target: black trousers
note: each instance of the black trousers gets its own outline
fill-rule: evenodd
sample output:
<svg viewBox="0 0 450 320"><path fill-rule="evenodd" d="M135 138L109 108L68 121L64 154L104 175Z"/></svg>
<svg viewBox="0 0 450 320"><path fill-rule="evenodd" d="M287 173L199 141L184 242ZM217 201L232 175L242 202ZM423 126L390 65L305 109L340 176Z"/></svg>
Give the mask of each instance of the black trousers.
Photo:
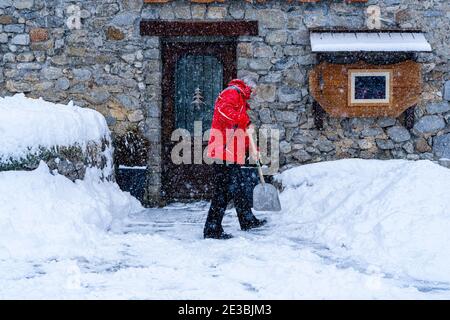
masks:
<svg viewBox="0 0 450 320"><path fill-rule="evenodd" d="M245 181L242 170L240 165L234 164L213 164L214 168L214 177L212 177L214 182L214 189L211 204L205 226L204 233L223 233L222 222L228 203L233 200L237 213L241 229L254 222L256 218L253 214L251 208L252 206L245 194L245 188L244 190Z"/></svg>

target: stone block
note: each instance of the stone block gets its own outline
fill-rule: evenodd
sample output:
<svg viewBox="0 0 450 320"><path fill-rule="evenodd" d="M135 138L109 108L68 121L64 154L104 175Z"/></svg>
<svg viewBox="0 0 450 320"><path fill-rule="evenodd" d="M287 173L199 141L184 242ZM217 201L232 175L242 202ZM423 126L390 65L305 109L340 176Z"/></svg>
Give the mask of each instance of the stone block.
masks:
<svg viewBox="0 0 450 320"><path fill-rule="evenodd" d="M421 133L435 133L445 128L445 121L440 117L436 115L429 115L423 117L415 124L414 129Z"/></svg>
<svg viewBox="0 0 450 320"><path fill-rule="evenodd" d="M44 28L35 28L30 30L30 38L31 42L38 42L47 41L49 38L48 30Z"/></svg>
<svg viewBox="0 0 450 320"><path fill-rule="evenodd" d="M433 151L438 158L450 159L450 133L448 133L434 138L433 147Z"/></svg>
<svg viewBox="0 0 450 320"><path fill-rule="evenodd" d="M407 141L411 138L411 136L409 132L406 128L400 126L396 126L394 127L390 127L387 131L388 136L395 142L398 143L402 142Z"/></svg>

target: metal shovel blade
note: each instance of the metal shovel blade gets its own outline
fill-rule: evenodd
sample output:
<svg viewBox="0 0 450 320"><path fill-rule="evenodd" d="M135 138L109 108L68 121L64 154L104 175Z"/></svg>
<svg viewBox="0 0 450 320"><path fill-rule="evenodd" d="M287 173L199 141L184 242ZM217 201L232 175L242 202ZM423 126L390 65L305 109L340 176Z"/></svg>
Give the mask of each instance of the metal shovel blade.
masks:
<svg viewBox="0 0 450 320"><path fill-rule="evenodd" d="M265 183L266 184L259 184L254 188L253 193L253 206L254 210L259 211L281 211L281 206L279 198L277 189L273 185Z"/></svg>

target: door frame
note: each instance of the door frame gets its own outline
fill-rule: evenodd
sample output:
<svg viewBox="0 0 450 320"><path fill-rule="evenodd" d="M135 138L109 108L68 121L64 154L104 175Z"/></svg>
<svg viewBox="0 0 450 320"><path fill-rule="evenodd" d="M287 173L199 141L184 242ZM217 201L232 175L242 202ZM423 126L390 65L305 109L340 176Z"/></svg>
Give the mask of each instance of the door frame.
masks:
<svg viewBox="0 0 450 320"><path fill-rule="evenodd" d="M210 21L172 21L150 20L142 20L140 23L140 34L144 36L160 36L164 37L175 36L224 36L228 37L249 36L258 36L259 25L257 20L245 20L223 21L218 22Z"/></svg>
<svg viewBox="0 0 450 320"><path fill-rule="evenodd" d="M237 77L237 39L234 38L230 40L218 41L187 42L185 41L161 41L162 75L162 101L161 124L161 170L161 196L164 201L169 201L173 200L168 187L168 172L171 168L170 160L171 148L171 135L175 129L175 79L176 63L182 56L190 54L213 55L223 64L223 79L224 87L233 79ZM209 195L205 195L202 199L208 198ZM185 200L194 200L192 199L182 199Z"/></svg>

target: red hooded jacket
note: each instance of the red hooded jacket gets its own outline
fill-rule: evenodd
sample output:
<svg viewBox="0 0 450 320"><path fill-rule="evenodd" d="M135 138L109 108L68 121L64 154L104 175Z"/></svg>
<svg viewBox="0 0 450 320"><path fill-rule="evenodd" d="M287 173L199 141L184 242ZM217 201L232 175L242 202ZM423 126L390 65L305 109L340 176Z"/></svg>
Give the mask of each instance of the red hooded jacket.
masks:
<svg viewBox="0 0 450 320"><path fill-rule="evenodd" d="M250 99L252 88L239 79L236 79L231 81L226 89L221 92L215 103L215 105L208 148L208 157L234 163L245 164L245 156L248 149L248 139L245 132L251 122L247 112L249 108L248 100Z"/></svg>

